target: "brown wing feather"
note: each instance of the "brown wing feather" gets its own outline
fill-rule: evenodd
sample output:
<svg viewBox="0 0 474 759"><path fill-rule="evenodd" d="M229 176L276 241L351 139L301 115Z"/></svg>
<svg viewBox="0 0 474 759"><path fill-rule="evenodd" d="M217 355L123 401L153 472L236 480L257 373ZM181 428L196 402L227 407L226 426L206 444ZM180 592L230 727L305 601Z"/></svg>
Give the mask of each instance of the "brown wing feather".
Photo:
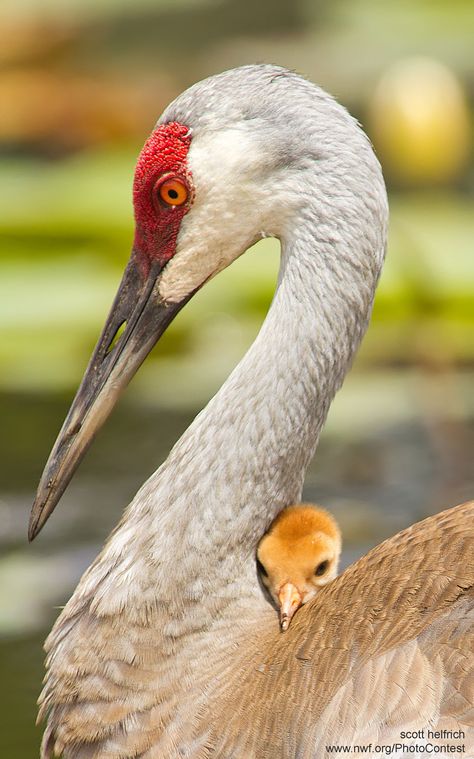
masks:
<svg viewBox="0 0 474 759"><path fill-rule="evenodd" d="M311 759L325 756L328 742L357 743L395 740L405 725L473 726L473 692L472 653L474 646L474 503L465 504L422 521L381 544L353 565L298 613L287 634L279 634L274 616L259 618L243 629L224 620L192 666L182 671L178 686L175 675L179 651L164 656L152 619L148 626L123 619L95 618L88 602L70 618L66 607L49 639L49 668L43 698L42 715L49 714L42 757L52 757L54 749L68 759L189 756L198 759L210 757L245 759Z"/></svg>

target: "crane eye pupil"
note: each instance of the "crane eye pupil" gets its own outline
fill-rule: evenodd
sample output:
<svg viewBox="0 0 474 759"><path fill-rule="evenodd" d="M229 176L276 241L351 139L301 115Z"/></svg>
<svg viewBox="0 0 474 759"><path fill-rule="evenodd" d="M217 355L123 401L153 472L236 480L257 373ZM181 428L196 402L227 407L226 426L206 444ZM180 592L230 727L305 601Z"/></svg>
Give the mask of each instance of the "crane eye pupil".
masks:
<svg viewBox="0 0 474 759"><path fill-rule="evenodd" d="M315 576L319 576L323 575L326 571L328 567L329 562L327 560L322 562L316 567L315 572Z"/></svg>
<svg viewBox="0 0 474 759"><path fill-rule="evenodd" d="M155 186L155 190L159 198L165 205L172 206L182 206L188 200L189 192L186 182L178 177L163 180L159 180Z"/></svg>

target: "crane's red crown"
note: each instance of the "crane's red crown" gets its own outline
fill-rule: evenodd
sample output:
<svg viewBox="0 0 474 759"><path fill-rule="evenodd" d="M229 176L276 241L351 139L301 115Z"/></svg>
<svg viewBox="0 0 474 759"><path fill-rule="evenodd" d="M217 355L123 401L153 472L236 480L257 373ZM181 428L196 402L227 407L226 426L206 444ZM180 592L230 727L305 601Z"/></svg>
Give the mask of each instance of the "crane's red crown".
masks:
<svg viewBox="0 0 474 759"><path fill-rule="evenodd" d="M188 127L176 121L158 126L146 141L137 161L133 186L133 199L136 229L135 227L134 251L141 263L147 271L153 258L164 264L174 255L179 228L183 217L189 209L192 201L192 181L191 174L187 166L187 156L191 141L191 135ZM161 183L174 178L188 189L187 200L181 204L171 205L162 201L158 192Z"/></svg>

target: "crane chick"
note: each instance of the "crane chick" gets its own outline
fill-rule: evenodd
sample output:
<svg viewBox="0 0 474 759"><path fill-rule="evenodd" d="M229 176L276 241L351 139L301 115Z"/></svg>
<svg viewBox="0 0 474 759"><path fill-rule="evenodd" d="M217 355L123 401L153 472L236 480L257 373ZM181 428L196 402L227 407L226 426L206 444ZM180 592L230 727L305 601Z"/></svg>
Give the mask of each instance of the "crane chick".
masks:
<svg viewBox="0 0 474 759"><path fill-rule="evenodd" d="M314 597L318 590L336 576L341 548L341 536L339 528L335 520L327 511L312 504L298 504L289 506L281 511L259 543L257 550L257 566L261 580L279 609L281 631L287 631L292 618L299 607Z"/></svg>

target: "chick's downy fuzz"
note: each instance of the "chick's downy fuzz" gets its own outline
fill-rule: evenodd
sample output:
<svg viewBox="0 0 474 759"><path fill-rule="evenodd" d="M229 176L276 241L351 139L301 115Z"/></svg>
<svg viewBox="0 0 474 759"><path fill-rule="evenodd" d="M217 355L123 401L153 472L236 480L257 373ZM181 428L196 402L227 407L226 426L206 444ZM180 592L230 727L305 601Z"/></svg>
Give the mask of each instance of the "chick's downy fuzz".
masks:
<svg viewBox="0 0 474 759"><path fill-rule="evenodd" d="M318 590L336 577L341 548L341 534L335 519L326 510L311 504L290 505L279 514L259 543L257 551L257 564L261 579L279 610L281 630L285 631L298 608L314 597Z"/></svg>

